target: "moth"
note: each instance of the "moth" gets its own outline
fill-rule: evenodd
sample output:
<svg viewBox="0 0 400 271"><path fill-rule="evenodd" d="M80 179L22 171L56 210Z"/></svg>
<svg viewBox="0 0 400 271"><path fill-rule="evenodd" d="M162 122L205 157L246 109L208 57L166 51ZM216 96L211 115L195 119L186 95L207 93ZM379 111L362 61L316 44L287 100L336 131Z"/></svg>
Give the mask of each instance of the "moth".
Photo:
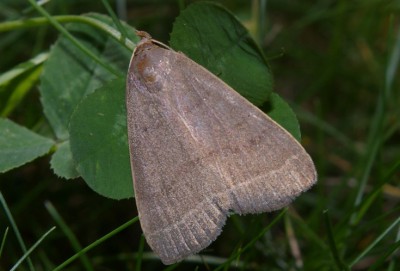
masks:
<svg viewBox="0 0 400 271"><path fill-rule="evenodd" d="M249 102L216 76L184 55L169 48L154 40L146 32L138 32L142 39L138 44L133 54L127 75L126 96L127 120L131 165L136 200L141 226L148 243L164 264L172 264L200 251L216 239L230 213L244 214L274 211L286 206L295 198L308 189L316 182L317 176L313 161L296 139L267 115Z"/></svg>

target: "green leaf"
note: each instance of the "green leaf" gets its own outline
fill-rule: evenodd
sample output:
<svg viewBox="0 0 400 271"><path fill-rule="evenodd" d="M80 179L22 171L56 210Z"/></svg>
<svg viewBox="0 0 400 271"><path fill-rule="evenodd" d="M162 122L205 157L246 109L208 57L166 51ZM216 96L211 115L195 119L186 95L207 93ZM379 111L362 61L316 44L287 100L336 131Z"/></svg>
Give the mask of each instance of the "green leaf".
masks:
<svg viewBox="0 0 400 271"><path fill-rule="evenodd" d="M271 74L262 52L243 25L228 11L221 6L209 3L200 2L191 5L182 12L177 18L174 24L170 42L171 46L177 51L181 51L189 57L219 77L243 96L256 105L261 105L268 99L271 92L273 83Z"/></svg>
<svg viewBox="0 0 400 271"><path fill-rule="evenodd" d="M45 114L51 125L58 139L64 142L57 150L54 154L51 161L51 165L55 173L60 176L66 178L74 178L80 175L75 170L76 166L69 151L69 136L68 127L71 115L75 108L82 98L104 84L116 77L100 65L73 45L70 40L63 36L61 36L52 48L48 59L45 63L41 79L41 99ZM66 27L80 42L106 63L123 74L125 74L128 67L130 57L132 52L112 38L92 27L81 23L71 23ZM88 15L109 25L113 26L112 20L106 16L95 14ZM126 31L131 39L138 40L132 28L125 24Z"/></svg>
<svg viewBox="0 0 400 271"><path fill-rule="evenodd" d="M171 36L170 44L176 50L181 51L219 77L243 96L257 106L263 106L268 99L269 108L263 108L269 115L297 139L301 139L299 124L295 114L287 103L276 94L272 93L273 79L262 52L243 25L228 11L222 7L211 3L200 2L191 5L181 13L175 22Z"/></svg>
<svg viewBox="0 0 400 271"><path fill-rule="evenodd" d="M299 141L301 140L301 136L300 127L297 118L295 114L289 105L276 93L272 93L270 102L269 103L270 108L267 113L273 119L289 132Z"/></svg>
<svg viewBox="0 0 400 271"><path fill-rule="evenodd" d="M71 118L70 129L70 135L71 149L78 171L92 189L101 195L115 199L121 199L133 196L133 186L131 174L126 122L125 93L125 80L122 79L113 81L84 98L77 108Z"/></svg>
<svg viewBox="0 0 400 271"><path fill-rule="evenodd" d="M116 77L112 74L86 55L72 44L67 38L61 36L52 48L48 59L45 63L41 79L41 87L40 85L41 99L45 114L55 132L58 139L64 140L68 139L68 126L71 115L76 106L82 98L107 82ZM67 28L80 42L106 63L123 74L125 74L128 67L130 56L133 53L124 47L114 39L88 25L75 23L70 23ZM96 14L89 15L108 24L113 26L112 21L109 17ZM135 36L131 27L125 25L127 31L131 35Z"/></svg>
<svg viewBox="0 0 400 271"><path fill-rule="evenodd" d="M71 179L79 177L79 173L77 171L75 167L75 163L72 158L72 154L70 148L70 142L68 141L64 141L66 142L61 143L58 148L57 150L53 155L50 162L52 168L55 174L59 176L67 179Z"/></svg>
<svg viewBox="0 0 400 271"><path fill-rule="evenodd" d="M53 140L39 135L7 119L0 118L0 173L4 172L22 165L35 159L47 153L54 144Z"/></svg>

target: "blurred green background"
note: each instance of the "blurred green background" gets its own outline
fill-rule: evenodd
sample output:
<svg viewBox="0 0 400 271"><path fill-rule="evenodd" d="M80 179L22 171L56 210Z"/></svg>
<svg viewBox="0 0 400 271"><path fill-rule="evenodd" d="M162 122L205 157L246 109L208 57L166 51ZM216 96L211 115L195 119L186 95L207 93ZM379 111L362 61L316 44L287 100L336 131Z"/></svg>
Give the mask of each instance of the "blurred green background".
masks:
<svg viewBox="0 0 400 271"><path fill-rule="evenodd" d="M400 238L399 217L400 189L399 185L400 143L399 125L400 97L397 66L400 52L399 1L379 0L365 0L351 1L341 0L293 1L283 0L257 1L216 1L234 13L248 29L264 51L274 76L274 90L289 102L298 116L302 132L302 144L312 156L318 169L319 179L316 186L297 200L288 214L254 245L244 266L228 270L344 270L351 264L353 270L398 270L400 264L394 261ZM49 167L49 155L0 176L0 189L28 247L56 224L43 203L51 202L77 237L82 246L88 245L137 215L134 199L117 201L106 199L96 194L80 179L66 181L55 176ZM132 1L109 1L117 14L135 28L149 32L156 39L168 44L173 22L180 9L195 1L150 0ZM141 240L140 223L136 223L87 253L92 269L78 259L63 270L135 270L137 266L136 254ZM44 51L48 51L57 38L58 32L49 25L0 32L0 74ZM204 253L222 258L231 256L234 250L248 243L276 214L230 218L223 234ZM0 87L0 112L6 117L28 128L45 133L46 124L39 98L36 80L17 108L4 114L3 108L17 85L26 78L22 76ZM55 230L30 256L37 270L50 270L76 253L60 230ZM100 1L54 0L43 5L51 15L76 14L91 12L108 13ZM0 23L39 16L25 0L0 0ZM0 270L8 270L23 254L10 228L0 259ZM208 261L208 266L196 261L181 264L176 270L212 270L218 266L216 259ZM143 270L160 270L164 267L150 256L143 258ZM9 225L5 212L0 212L0 239ZM300 256L294 253L293 239L300 248ZM18 270L31 270L25 262Z"/></svg>

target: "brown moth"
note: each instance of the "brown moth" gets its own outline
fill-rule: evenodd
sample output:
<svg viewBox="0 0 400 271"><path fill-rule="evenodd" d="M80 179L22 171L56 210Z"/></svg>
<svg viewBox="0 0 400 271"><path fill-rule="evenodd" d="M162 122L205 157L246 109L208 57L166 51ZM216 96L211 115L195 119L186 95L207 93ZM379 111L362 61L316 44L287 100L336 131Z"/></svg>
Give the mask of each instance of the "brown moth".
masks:
<svg viewBox="0 0 400 271"><path fill-rule="evenodd" d="M128 132L132 172L137 205L141 226L148 244L161 259L164 264L172 264L200 251L214 241L220 233L230 211L239 214L258 213L272 211L285 207L297 196L311 187L316 181L316 173L314 165L310 157L299 143L282 127L213 74L181 53L172 50L153 40L146 32L138 32L142 37L133 54L127 77L126 99Z"/></svg>

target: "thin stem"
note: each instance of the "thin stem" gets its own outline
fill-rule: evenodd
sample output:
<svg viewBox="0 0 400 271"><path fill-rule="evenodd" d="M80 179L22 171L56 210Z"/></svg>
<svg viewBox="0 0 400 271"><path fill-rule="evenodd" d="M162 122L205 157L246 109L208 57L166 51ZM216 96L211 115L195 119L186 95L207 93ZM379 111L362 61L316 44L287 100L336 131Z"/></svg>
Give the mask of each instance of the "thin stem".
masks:
<svg viewBox="0 0 400 271"><path fill-rule="evenodd" d="M118 41L128 49L132 50L136 47L135 43L128 39L124 39L122 34L118 31L110 26L94 18L83 15L79 16L75 15L60 15L58 16L51 16L54 20L60 23L65 23L74 22L83 23L91 26L102 31ZM49 24L49 20L44 17L39 17L23 20L9 21L0 23L0 32L3 32L40 26L47 25Z"/></svg>
<svg viewBox="0 0 400 271"><path fill-rule="evenodd" d="M139 219L140 218L136 217L127 222L120 226L116 229L105 235L91 244L84 248L80 251L65 261L54 269L52 270L55 271L62 270L64 267L71 263L82 255L110 238L111 237L128 227L139 220Z"/></svg>

